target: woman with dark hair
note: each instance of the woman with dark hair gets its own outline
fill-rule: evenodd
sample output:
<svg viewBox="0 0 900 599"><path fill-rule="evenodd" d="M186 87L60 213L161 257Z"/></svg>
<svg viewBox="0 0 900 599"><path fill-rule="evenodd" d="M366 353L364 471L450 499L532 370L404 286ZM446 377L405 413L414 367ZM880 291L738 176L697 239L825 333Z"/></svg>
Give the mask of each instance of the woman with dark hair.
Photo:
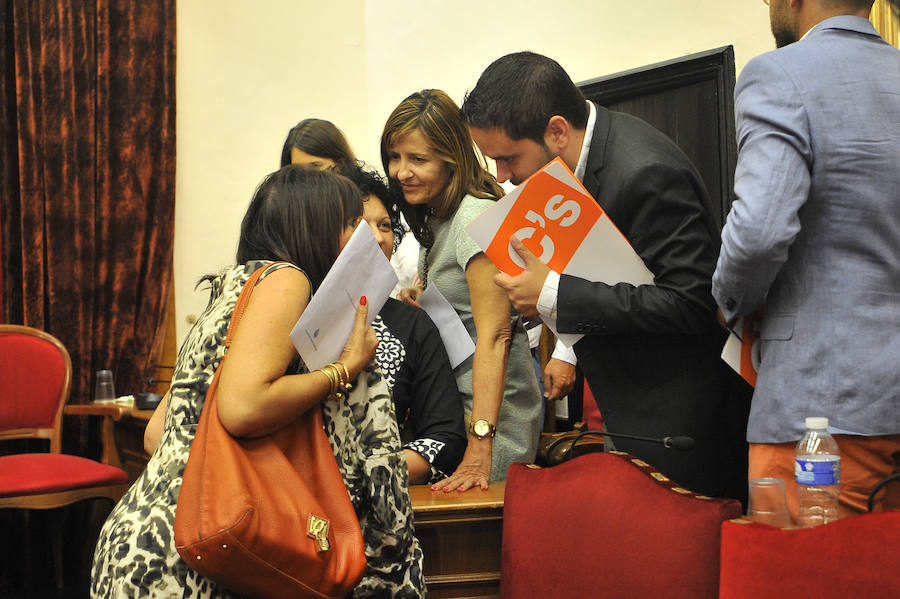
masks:
<svg viewBox="0 0 900 599"><path fill-rule="evenodd" d="M281 158L281 166L295 164L321 169L329 168L339 164L354 163L356 159L344 135L339 128L329 121L315 118L309 118L303 120L290 130L283 146Z"/></svg>
<svg viewBox="0 0 900 599"><path fill-rule="evenodd" d="M501 288L494 284L494 276L499 272L464 228L502 196L502 189L479 161L468 129L452 99L440 90L426 90L412 94L397 106L387 120L381 138L381 157L392 187L402 194L401 208L421 248L418 271L422 286L405 290L399 298L413 304L427 285L434 284L455 309L476 345L475 354L457 366L454 372L469 420L467 448L460 465L452 476L432 488L467 490L475 485L486 489L490 480L504 480L510 463L533 460L542 423L543 405L533 370L526 332Z"/></svg>
<svg viewBox="0 0 900 599"><path fill-rule="evenodd" d="M156 445L146 469L116 506L102 528L95 551L90 596L105 598L149 596L236 597L193 570L181 559L174 546L173 525L184 470L209 386L224 354L224 342L235 305L246 280L259 268L265 269L236 330L219 379L218 414L223 426L235 437L257 437L275 432L310 409L321 409L328 435L362 528L366 545L367 569L353 596L417 596L424 588L421 566L421 551L413 534L406 476L400 441L389 393L378 369L371 365L378 344L374 330L365 326L366 298L360 298L354 327L337 364L357 383L343 399L334 397L332 379L321 369L308 373L288 335L362 216L360 192L343 176L290 165L268 176L257 189L242 223L236 265L218 277L204 277L211 282L210 301L179 350L170 388L148 425L144 445Z"/></svg>
<svg viewBox="0 0 900 599"><path fill-rule="evenodd" d="M340 129L331 122L319 119L305 119L290 131L284 144L282 152L281 165L296 164L320 170L342 165L356 165L357 162L347 141ZM391 294L394 298L401 289L414 283L418 245L413 237L408 237L403 241L405 227L398 214L395 223L395 244L394 253L390 259L400 281Z"/></svg>
<svg viewBox="0 0 900 599"><path fill-rule="evenodd" d="M409 472L410 484L433 483L444 479L457 468L466 446L463 404L439 331L426 313L418 308L389 297L373 323L379 339L376 360L390 388L404 446L404 454ZM357 164L337 166L335 170L352 181L363 193L363 218L369 225L379 245L389 260L404 230L399 221L400 208L396 201L390 201L388 187L378 174Z"/></svg>

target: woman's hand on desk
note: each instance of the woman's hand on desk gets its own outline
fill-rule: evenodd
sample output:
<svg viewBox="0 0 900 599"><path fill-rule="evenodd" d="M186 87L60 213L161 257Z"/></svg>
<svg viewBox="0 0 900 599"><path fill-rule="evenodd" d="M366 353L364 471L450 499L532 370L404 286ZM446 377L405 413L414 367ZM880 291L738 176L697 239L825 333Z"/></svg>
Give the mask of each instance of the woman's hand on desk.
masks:
<svg viewBox="0 0 900 599"><path fill-rule="evenodd" d="M455 490L460 491L466 491L477 486L485 490L489 488L492 459L492 438L478 439L470 436L468 444L460 465L452 475L432 486L432 490L442 490L446 492Z"/></svg>

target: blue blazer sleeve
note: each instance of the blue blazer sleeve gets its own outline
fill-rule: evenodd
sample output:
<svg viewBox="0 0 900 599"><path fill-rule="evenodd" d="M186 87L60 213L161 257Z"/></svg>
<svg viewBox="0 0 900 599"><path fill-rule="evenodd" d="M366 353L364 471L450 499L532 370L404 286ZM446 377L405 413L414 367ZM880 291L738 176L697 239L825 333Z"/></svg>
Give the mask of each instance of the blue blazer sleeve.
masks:
<svg viewBox="0 0 900 599"><path fill-rule="evenodd" d="M763 303L767 292L787 258L789 249L800 230L799 212L808 198L811 181L812 157L809 125L801 91L772 55L766 54L753 59L743 70L736 91L736 123L739 152L735 175L735 199L723 230L721 249L713 279L713 294L727 320L750 313Z"/></svg>

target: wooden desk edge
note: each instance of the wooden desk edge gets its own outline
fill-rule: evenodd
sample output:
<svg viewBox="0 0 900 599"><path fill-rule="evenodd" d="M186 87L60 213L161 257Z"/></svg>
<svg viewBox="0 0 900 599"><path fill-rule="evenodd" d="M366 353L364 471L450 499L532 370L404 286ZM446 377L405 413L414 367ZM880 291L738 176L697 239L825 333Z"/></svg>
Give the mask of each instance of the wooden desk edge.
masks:
<svg viewBox="0 0 900 599"><path fill-rule="evenodd" d="M147 422L152 417L154 410L142 410L129 405L111 403L107 404L99 404L92 403L88 404L76 404L66 405L64 409L64 414L111 417L113 420L117 421L124 417L128 417Z"/></svg>
<svg viewBox="0 0 900 599"><path fill-rule="evenodd" d="M410 497L414 513L424 513L483 509L493 509L502 510L504 502L505 481L491 483L489 490L472 489L463 493L455 492L432 491L428 485L414 485L410 487Z"/></svg>

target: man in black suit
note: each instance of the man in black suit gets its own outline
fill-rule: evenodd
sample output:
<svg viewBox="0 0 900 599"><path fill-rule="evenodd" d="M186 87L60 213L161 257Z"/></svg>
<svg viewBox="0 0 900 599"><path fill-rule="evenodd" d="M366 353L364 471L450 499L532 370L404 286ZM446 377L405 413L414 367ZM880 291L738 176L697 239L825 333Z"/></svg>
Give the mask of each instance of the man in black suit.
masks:
<svg viewBox="0 0 900 599"><path fill-rule="evenodd" d="M728 387L733 379L720 356L725 334L716 321L716 305L711 294L711 279L720 243L710 211L710 201L701 178L689 160L672 141L645 121L589 103L556 61L527 51L504 56L488 66L460 109L480 150L496 161L498 180L520 183L555 157L561 157L636 250L654 276L655 285L603 284L552 272L521 244L513 243L529 267L518 277L497 276L497 283L505 288L516 309L524 315L556 319L559 332L585 334L573 348L609 431L648 436L689 435L697 441L692 452L680 452L642 441L615 440L616 447L640 457L683 486L708 495L724 494L742 459L734 452L744 428L731 422Z"/></svg>

